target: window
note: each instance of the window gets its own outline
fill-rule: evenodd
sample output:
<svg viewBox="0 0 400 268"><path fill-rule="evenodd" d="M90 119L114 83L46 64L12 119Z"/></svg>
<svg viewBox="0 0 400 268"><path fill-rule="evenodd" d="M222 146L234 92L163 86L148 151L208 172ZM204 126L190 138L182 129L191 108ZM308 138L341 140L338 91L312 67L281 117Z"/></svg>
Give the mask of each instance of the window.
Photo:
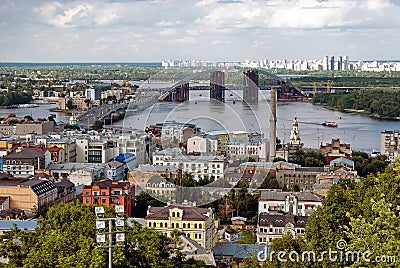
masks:
<svg viewBox="0 0 400 268"><path fill-rule="evenodd" d="M106 203L106 199L103 198L102 200L102 204L105 204Z"/></svg>
<svg viewBox="0 0 400 268"><path fill-rule="evenodd" d="M180 217L180 213L178 212L177 211L177 216L175 217Z"/></svg>
<svg viewBox="0 0 400 268"><path fill-rule="evenodd" d="M151 222L148 223L150 224L148 224L151 229Z"/></svg>
<svg viewBox="0 0 400 268"><path fill-rule="evenodd" d="M88 203L90 203L90 198L86 198L85 202Z"/></svg>
<svg viewBox="0 0 400 268"><path fill-rule="evenodd" d="M174 223L171 223L171 227L174 228Z"/></svg>
<svg viewBox="0 0 400 268"><path fill-rule="evenodd" d="M188 228L191 228L190 223L188 223Z"/></svg>
<svg viewBox="0 0 400 268"><path fill-rule="evenodd" d="M186 228L186 223L183 223L183 228Z"/></svg>
<svg viewBox="0 0 400 268"><path fill-rule="evenodd" d="M160 222L160 227L163 228L163 224L164 223Z"/></svg>
<svg viewBox="0 0 400 268"><path fill-rule="evenodd" d="M202 224L199 224L199 228L201 229L202 228Z"/></svg>
<svg viewBox="0 0 400 268"><path fill-rule="evenodd" d="M154 228L156 228L156 222L154 222L153 225Z"/></svg>
<svg viewBox="0 0 400 268"><path fill-rule="evenodd" d="M197 229L197 223L195 223L194 226L195 229Z"/></svg>
<svg viewBox="0 0 400 268"><path fill-rule="evenodd" d="M90 192L88 191L84 194L87 196L91 195L90 194Z"/></svg>
<svg viewBox="0 0 400 268"><path fill-rule="evenodd" d="M106 194L106 192L102 192L101 195L105 196Z"/></svg>
<svg viewBox="0 0 400 268"><path fill-rule="evenodd" d="M175 212L172 212L172 217L175 217Z"/></svg>
<svg viewBox="0 0 400 268"><path fill-rule="evenodd" d="M198 234L198 238L201 239L201 234Z"/></svg>
<svg viewBox="0 0 400 268"><path fill-rule="evenodd" d="M179 223L176 223L176 224L175 228L179 228Z"/></svg>

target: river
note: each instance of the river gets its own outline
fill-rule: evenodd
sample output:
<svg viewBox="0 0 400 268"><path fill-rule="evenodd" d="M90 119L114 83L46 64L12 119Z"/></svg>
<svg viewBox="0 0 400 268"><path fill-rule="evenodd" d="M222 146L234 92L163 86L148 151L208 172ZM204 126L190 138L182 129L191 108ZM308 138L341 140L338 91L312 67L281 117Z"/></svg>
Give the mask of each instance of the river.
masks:
<svg viewBox="0 0 400 268"><path fill-rule="evenodd" d="M190 91L190 100L183 103L173 103L161 102L141 113L126 116L124 120L116 124L127 127L142 128L151 124L159 123L168 120L195 123L203 130L220 130L224 129L232 131L262 131L269 139L269 91L261 91L258 104L249 106L244 104L240 101L241 91L229 91L225 94L227 102L223 103L208 100L209 93L205 91ZM306 148L317 148L321 143L325 144L339 138L342 143L350 143L353 150L358 150L369 152L380 150L380 133L385 130L391 130L400 129L400 121L377 120L357 113L344 113L324 108L324 107L305 102L277 102L277 137L288 143L293 120L296 115L299 122L300 137ZM325 127L320 124L324 121L335 121L339 127Z"/></svg>
<svg viewBox="0 0 400 268"><path fill-rule="evenodd" d="M262 131L269 139L269 91L261 91L258 104L247 106L240 101L241 91L229 91L225 94L227 102L223 103L209 100L207 91L190 91L190 100L183 103L173 103L161 102L148 109L137 114L127 115L124 120L118 121L115 125L141 129L148 125L163 122L167 120L195 123L203 130L220 130L224 129L232 131ZM324 144L338 138L341 142L350 143L353 149L367 152L380 151L380 133L385 130L400 130L400 121L379 120L355 113L344 113L327 109L323 107L304 102L278 102L277 109L277 137L288 143L294 117L298 116L300 136L306 148L317 148L320 143ZM41 117L47 118L49 114L56 114L56 122L68 122L69 116L62 113L50 112L49 109L57 106L57 104L41 104L36 108L0 109L0 116L12 113L22 117L29 114L35 118ZM321 126L322 121L333 121L339 124L337 128Z"/></svg>

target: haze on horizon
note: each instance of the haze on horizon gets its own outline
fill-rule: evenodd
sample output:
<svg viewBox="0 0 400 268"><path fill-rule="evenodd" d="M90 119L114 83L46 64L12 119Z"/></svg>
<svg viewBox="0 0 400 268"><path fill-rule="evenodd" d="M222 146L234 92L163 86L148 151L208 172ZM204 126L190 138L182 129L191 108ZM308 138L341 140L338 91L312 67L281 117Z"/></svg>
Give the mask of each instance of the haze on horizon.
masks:
<svg viewBox="0 0 400 268"><path fill-rule="evenodd" d="M0 62L149 62L167 59L194 59L216 61L238 61L262 59L320 59L326 55L348 55L350 60L387 59L398 60L398 49L400 45L400 0L256 0L252 1L238 0L200 0L196 1L160 0L92 0L70 1L17 0L13 1L0 0Z"/></svg>

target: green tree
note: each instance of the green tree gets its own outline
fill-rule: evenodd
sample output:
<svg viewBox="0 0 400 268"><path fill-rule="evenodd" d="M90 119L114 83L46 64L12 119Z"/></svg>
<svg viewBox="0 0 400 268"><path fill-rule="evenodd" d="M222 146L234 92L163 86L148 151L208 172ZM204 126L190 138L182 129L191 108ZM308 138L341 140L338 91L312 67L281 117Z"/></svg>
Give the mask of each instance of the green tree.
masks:
<svg viewBox="0 0 400 268"><path fill-rule="evenodd" d="M102 129L104 124L103 121L99 120L97 120L93 123L92 128L92 129L96 130L100 130Z"/></svg>
<svg viewBox="0 0 400 268"><path fill-rule="evenodd" d="M67 108L70 110L74 109L75 107L73 104L72 100L69 99L66 104Z"/></svg>
<svg viewBox="0 0 400 268"><path fill-rule="evenodd" d="M39 218L37 231L27 232L14 229L1 237L3 242L0 246L0 255L9 258L10 264L19 267L107 267L107 249L96 247L95 237L96 233L94 207L85 205L79 202L72 204L58 204L50 208L45 216ZM196 263L192 260L186 262L183 255L176 250L177 237L172 239L154 229L142 228L136 221L125 227L126 247L115 247L112 251L113 267L172 267L178 264L182 267ZM112 208L106 208L106 217L113 217ZM200 267L205 264L197 263Z"/></svg>

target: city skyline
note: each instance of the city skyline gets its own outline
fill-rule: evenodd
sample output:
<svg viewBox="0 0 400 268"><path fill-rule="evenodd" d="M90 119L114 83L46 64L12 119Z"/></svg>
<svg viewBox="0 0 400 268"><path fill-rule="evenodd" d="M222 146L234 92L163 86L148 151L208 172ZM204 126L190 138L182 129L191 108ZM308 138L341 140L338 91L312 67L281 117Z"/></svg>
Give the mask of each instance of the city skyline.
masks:
<svg viewBox="0 0 400 268"><path fill-rule="evenodd" d="M321 59L327 55L349 55L352 60L398 60L396 51L400 44L400 38L396 31L400 26L400 18L396 15L400 10L400 0L341 1L337 0L255 1L226 0L176 1L131 1L117 0L81 1L20 1L3 1L0 5L1 25L0 56L1 62L156 62L167 59L195 59L209 61L240 61L260 59Z"/></svg>

